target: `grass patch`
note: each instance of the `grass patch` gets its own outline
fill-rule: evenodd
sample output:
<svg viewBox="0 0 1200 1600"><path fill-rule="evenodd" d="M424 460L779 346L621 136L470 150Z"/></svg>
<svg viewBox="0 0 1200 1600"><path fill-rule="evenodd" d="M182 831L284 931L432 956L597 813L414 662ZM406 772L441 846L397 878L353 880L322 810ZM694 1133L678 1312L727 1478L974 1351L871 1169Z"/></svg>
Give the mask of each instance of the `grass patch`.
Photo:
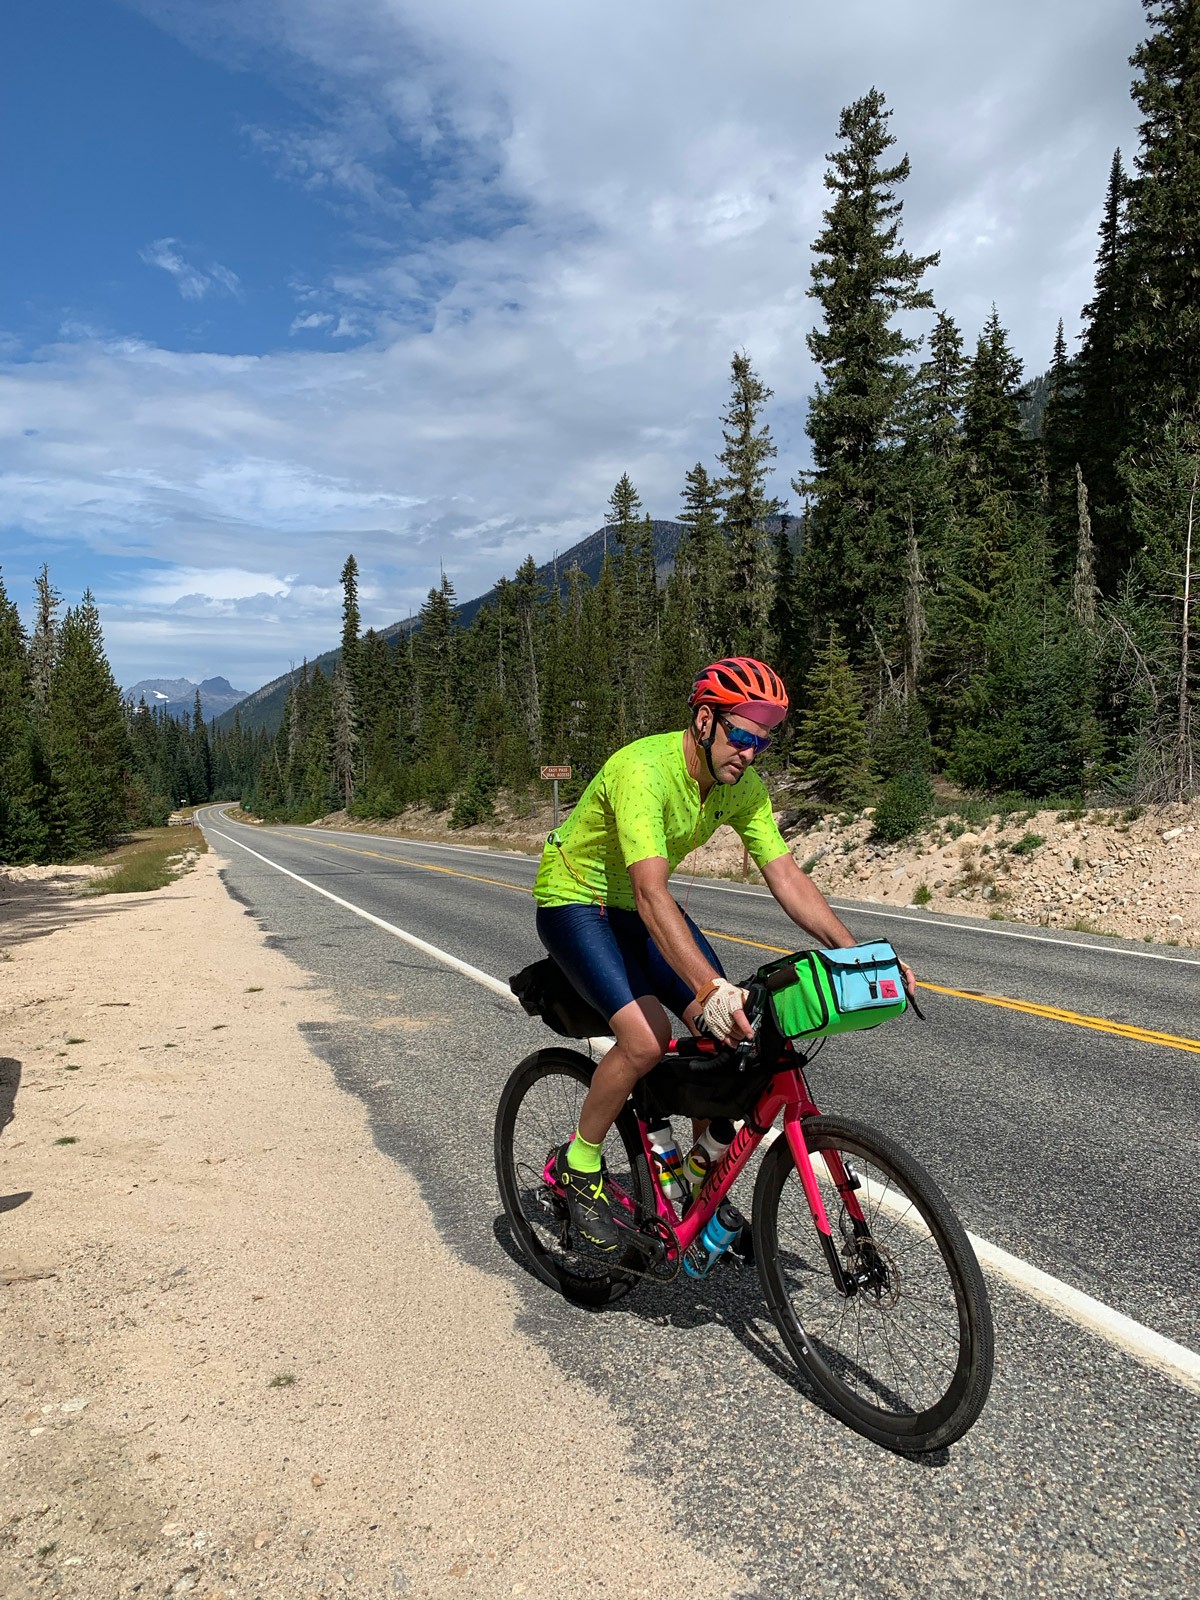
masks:
<svg viewBox="0 0 1200 1600"><path fill-rule="evenodd" d="M1009 846L1011 853L1019 855L1029 855L1045 844L1045 837L1031 832L1026 832L1021 839Z"/></svg>
<svg viewBox="0 0 1200 1600"><path fill-rule="evenodd" d="M68 1036L64 1041L67 1046L78 1045L87 1041L84 1038L72 1036Z"/></svg>
<svg viewBox="0 0 1200 1600"><path fill-rule="evenodd" d="M281 1373L276 1375L268 1382L268 1387L273 1388L284 1388L293 1386L297 1380L292 1373Z"/></svg>
<svg viewBox="0 0 1200 1600"><path fill-rule="evenodd" d="M263 986L250 986L243 992L250 993L256 993L263 992Z"/></svg>
<svg viewBox="0 0 1200 1600"><path fill-rule="evenodd" d="M92 883L85 893L93 896L157 890L174 881L191 867L189 855L207 852L207 844L200 830L163 828L142 830L98 860L99 864L116 868L104 877Z"/></svg>
<svg viewBox="0 0 1200 1600"><path fill-rule="evenodd" d="M57 1146L62 1146L73 1145L79 1142L77 1136L61 1136L52 1142Z"/></svg>
<svg viewBox="0 0 1200 1600"><path fill-rule="evenodd" d="M916 887L913 896L913 903L919 906L927 906L932 900L932 892L926 883L922 882Z"/></svg>

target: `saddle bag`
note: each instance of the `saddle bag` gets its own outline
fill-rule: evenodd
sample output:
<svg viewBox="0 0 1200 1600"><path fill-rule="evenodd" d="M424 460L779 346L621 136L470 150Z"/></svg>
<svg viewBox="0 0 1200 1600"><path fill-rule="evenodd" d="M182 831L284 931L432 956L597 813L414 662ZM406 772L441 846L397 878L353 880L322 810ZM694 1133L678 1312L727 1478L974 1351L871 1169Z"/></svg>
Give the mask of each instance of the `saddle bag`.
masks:
<svg viewBox="0 0 1200 1600"><path fill-rule="evenodd" d="M547 957L528 966L509 979L509 987L527 1014L541 1019L554 1031L565 1038L580 1039L608 1035L609 1022L580 995L563 971L552 958Z"/></svg>
<svg viewBox="0 0 1200 1600"><path fill-rule="evenodd" d="M761 968L757 977L765 984L771 1021L782 1038L795 1040L830 1036L872 1027L904 1013L909 1004L898 959L888 940L878 940L843 949L818 949L786 957Z"/></svg>

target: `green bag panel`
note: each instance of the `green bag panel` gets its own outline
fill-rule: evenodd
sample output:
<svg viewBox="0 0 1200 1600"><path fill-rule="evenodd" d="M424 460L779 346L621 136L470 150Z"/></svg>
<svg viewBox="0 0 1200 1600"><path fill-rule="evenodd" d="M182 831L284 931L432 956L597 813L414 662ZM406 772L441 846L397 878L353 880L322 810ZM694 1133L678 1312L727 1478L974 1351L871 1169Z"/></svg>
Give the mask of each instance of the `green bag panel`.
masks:
<svg viewBox="0 0 1200 1600"><path fill-rule="evenodd" d="M774 1024L785 1039L824 1037L869 1028L902 1014L908 1006L898 959L889 942L880 940L842 950L815 950L788 957L759 969L758 978L766 984Z"/></svg>

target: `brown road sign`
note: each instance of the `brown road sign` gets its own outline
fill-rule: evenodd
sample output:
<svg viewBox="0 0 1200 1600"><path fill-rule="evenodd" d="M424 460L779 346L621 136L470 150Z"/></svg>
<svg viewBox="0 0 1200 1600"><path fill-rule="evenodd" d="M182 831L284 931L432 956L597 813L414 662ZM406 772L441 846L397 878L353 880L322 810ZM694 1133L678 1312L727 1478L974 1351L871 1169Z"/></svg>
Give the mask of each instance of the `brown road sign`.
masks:
<svg viewBox="0 0 1200 1600"><path fill-rule="evenodd" d="M569 780L572 775L572 767L568 765L549 765L540 767L540 775L542 780Z"/></svg>

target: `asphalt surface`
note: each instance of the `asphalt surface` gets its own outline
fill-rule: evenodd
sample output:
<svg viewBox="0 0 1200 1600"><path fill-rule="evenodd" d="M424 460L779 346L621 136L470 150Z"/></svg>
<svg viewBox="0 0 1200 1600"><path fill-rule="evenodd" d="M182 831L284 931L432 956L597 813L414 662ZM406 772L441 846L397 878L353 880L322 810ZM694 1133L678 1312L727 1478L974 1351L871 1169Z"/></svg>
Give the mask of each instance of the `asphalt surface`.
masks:
<svg viewBox="0 0 1200 1600"><path fill-rule="evenodd" d="M990 1277L997 1336L996 1377L987 1410L968 1436L942 1455L909 1461L867 1443L818 1408L780 1344L753 1271L723 1270L704 1283L646 1284L603 1313L582 1311L541 1287L509 1252L492 1166L492 1126L498 1093L517 1059L555 1038L498 996L273 869L240 845L502 980L541 953L533 929L530 858L327 831L244 827L206 813L211 842L230 863L222 875L281 950L336 996L351 1022L306 1030L342 1086L365 1101L378 1147L417 1176L440 1232L463 1259L506 1278L524 1296L520 1327L597 1396L596 1427L611 1416L636 1430L638 1470L673 1491L681 1528L703 1548L721 1547L751 1575L750 1593L765 1596L1184 1595L1200 1593L1200 1397ZM925 991L926 1026L912 1019L829 1045L809 1076L823 1110L853 1114L892 1133L929 1167L969 1229L1193 1350L1200 1348L1196 1127L1200 1121L1200 1054ZM1008 997L1194 1040L1200 1033L1200 963L1192 953L837 903L860 938L887 934L925 982ZM676 888L736 976L769 957L743 941L788 948L790 926L767 894L699 880Z"/></svg>

